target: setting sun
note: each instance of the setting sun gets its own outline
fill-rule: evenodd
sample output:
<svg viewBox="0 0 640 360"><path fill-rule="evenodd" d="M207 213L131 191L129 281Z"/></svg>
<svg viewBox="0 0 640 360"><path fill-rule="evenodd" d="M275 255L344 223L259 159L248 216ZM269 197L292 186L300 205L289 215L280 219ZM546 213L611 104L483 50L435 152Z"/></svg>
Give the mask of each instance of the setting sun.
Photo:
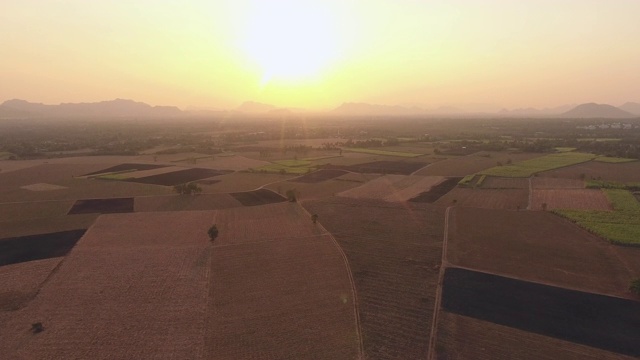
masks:
<svg viewBox="0 0 640 360"><path fill-rule="evenodd" d="M247 15L246 26L240 40L240 48L245 52L247 56L261 68L262 74L261 87L273 80L288 82L299 82L316 76L332 62L338 55L338 39L332 26L332 20L329 12L319 4L313 6L292 1L280 1L276 2L261 2L252 5Z"/></svg>

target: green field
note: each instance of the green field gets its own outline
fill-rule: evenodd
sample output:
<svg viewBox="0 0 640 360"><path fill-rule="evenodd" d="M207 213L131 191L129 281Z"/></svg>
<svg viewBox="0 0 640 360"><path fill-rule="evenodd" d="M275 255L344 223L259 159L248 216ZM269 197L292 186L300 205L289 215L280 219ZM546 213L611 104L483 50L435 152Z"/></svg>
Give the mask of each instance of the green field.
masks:
<svg viewBox="0 0 640 360"><path fill-rule="evenodd" d="M344 151L355 152L360 153L364 153L376 155L394 156L399 157L409 157L407 158L414 157L422 156L425 154L409 153L405 152L389 151L372 149L358 148L343 148Z"/></svg>
<svg viewBox="0 0 640 360"><path fill-rule="evenodd" d="M597 189L619 189L636 191L640 190L640 182L631 182L623 183L610 181L596 180L586 180L586 188Z"/></svg>
<svg viewBox="0 0 640 360"><path fill-rule="evenodd" d="M614 157L600 156L599 156L594 159L594 161L610 163L622 163L638 161L638 159L624 158Z"/></svg>
<svg viewBox="0 0 640 360"><path fill-rule="evenodd" d="M305 158L301 160L308 161L314 161L328 159L340 157L342 157L342 155L327 155L323 156L319 156L317 157Z"/></svg>
<svg viewBox="0 0 640 360"><path fill-rule="evenodd" d="M311 162L306 160L279 160L281 161L276 161L271 164L260 167L255 170L261 172L276 173L297 174L299 175L308 173L316 169L311 167L310 168Z"/></svg>
<svg viewBox="0 0 640 360"><path fill-rule="evenodd" d="M615 244L631 246L640 246L640 203L629 191L617 189L610 189L605 191L614 208L614 211L592 211L570 210L555 210L554 212L569 219L588 230L610 241Z"/></svg>
<svg viewBox="0 0 640 360"><path fill-rule="evenodd" d="M463 179L458 182L458 185L463 186L468 186L470 182L474 179L475 175L475 174L471 175L468 175L463 178Z"/></svg>
<svg viewBox="0 0 640 360"><path fill-rule="evenodd" d="M564 152L562 153L552 154L541 157L523 161L508 165L495 167L485 170L479 173L485 175L505 177L529 177L537 173L586 162L594 159L596 155L584 153L570 152Z"/></svg>
<svg viewBox="0 0 640 360"><path fill-rule="evenodd" d="M288 167L307 167L311 164L310 161L304 160L280 160L278 161L274 161L274 164L283 166Z"/></svg>
<svg viewBox="0 0 640 360"><path fill-rule="evenodd" d="M6 160L10 158L12 156L14 156L14 154L9 152L4 151L0 151L0 160Z"/></svg>

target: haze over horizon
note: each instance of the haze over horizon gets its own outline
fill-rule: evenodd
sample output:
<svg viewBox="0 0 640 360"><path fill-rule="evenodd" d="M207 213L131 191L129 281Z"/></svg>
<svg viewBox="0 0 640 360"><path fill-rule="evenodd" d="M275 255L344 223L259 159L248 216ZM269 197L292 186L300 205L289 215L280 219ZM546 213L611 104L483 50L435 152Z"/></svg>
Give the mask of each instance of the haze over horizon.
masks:
<svg viewBox="0 0 640 360"><path fill-rule="evenodd" d="M173 105L183 108L234 108L248 100L286 107L329 110L347 101L389 105L410 105L436 109L441 106L474 107L495 110L502 108L551 108L563 105L593 102L618 106L628 101L640 101L640 50L638 46L640 1L624 0L614 2L551 0L516 2L504 0L470 1L397 1L279 0L266 2L258 0L162 2L144 0L43 2L34 0L4 0L0 5L0 102L16 98L49 104L95 102L118 98L132 99L154 105Z"/></svg>

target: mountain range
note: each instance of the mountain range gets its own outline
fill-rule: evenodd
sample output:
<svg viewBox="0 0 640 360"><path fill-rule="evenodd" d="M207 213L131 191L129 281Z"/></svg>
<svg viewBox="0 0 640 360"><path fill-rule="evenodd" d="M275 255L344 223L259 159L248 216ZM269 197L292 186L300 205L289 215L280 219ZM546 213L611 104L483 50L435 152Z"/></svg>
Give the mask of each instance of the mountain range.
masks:
<svg viewBox="0 0 640 360"><path fill-rule="evenodd" d="M278 117L287 116L305 111L301 109L280 108L273 105L250 101L245 102L231 111L219 110L197 110L183 111L173 106L151 106L145 103L122 99L90 103L64 103L57 105L47 105L39 103L33 103L23 100L13 99L0 104L0 118L61 118L94 117L111 118L115 117L128 118L163 118L193 116L217 116L221 115L260 116ZM484 117L494 116L507 117L550 117L573 118L627 118L640 117L640 103L628 102L619 107L605 104L590 103L577 105L567 105L555 108L538 109L534 108L512 109L503 109L498 112L470 112L454 107L442 107L434 109L427 109L416 106L394 106L363 103L344 103L332 110L317 114L323 114L337 116L443 116Z"/></svg>

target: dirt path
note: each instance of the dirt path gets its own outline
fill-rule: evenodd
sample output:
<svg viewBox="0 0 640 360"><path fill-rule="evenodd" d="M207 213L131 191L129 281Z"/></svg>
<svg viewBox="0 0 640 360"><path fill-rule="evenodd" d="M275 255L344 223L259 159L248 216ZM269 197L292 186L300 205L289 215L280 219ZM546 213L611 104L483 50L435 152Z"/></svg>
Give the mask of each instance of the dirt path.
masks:
<svg viewBox="0 0 640 360"><path fill-rule="evenodd" d="M527 210L531 210L533 196L532 177L529 177L528 180L529 192Z"/></svg>
<svg viewBox="0 0 640 360"><path fill-rule="evenodd" d="M450 206L446 208L444 224L444 231L441 263L438 283L436 291L434 310L433 315L431 332L429 340L429 351L427 355L427 360L434 360L436 356L437 328L438 320L441 304L443 283L445 270L448 265L447 256L447 250L448 234L450 213L453 206Z"/></svg>

